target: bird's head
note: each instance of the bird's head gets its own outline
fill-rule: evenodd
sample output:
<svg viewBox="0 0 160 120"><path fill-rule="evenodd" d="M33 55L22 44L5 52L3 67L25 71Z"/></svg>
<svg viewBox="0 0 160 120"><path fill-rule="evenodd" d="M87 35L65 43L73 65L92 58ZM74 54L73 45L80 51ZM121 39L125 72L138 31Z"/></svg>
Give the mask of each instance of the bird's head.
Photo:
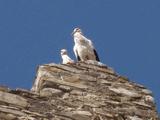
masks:
<svg viewBox="0 0 160 120"><path fill-rule="evenodd" d="M72 33L72 37L75 33L79 33L82 34L82 30L79 28L75 28Z"/></svg>
<svg viewBox="0 0 160 120"><path fill-rule="evenodd" d="M67 55L67 50L65 49L61 49L61 55Z"/></svg>

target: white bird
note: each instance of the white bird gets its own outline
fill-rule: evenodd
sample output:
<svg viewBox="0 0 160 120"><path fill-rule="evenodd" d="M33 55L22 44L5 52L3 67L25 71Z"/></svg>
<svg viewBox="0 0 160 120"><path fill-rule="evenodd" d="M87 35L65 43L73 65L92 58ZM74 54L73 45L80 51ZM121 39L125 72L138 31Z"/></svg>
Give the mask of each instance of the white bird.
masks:
<svg viewBox="0 0 160 120"><path fill-rule="evenodd" d="M100 61L97 53L93 45L92 41L88 39L84 36L83 35L82 31L80 30L82 29L76 28L75 28L72 33L72 34L74 38L74 42L75 44L73 49L76 57L78 61L82 61L91 60Z"/></svg>
<svg viewBox="0 0 160 120"><path fill-rule="evenodd" d="M67 51L66 49L62 49L61 51L62 63L63 64L73 64L74 62L74 60L73 60L68 56Z"/></svg>

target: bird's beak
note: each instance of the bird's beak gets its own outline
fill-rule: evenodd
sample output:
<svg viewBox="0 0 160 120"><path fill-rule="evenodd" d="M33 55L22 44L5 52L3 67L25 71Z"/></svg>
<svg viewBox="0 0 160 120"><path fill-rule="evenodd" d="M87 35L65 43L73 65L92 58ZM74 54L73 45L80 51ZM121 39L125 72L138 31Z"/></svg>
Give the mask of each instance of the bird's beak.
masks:
<svg viewBox="0 0 160 120"><path fill-rule="evenodd" d="M73 36L75 32L73 31L71 34L71 36Z"/></svg>

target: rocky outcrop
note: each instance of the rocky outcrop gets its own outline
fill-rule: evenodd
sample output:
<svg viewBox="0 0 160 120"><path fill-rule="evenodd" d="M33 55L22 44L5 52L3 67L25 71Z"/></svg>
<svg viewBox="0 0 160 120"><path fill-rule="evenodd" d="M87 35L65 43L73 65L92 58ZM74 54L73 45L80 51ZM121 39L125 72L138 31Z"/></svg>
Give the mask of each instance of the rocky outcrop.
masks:
<svg viewBox="0 0 160 120"><path fill-rule="evenodd" d="M34 84L31 91L27 90L20 89L12 90L6 87L0 87L0 120L158 120L158 117L155 106L154 99L152 96L152 92L141 85L134 83L130 81L126 78L115 73L112 69L107 67L102 64L96 64L77 62L79 63L69 65L55 64L48 64L39 66Z"/></svg>

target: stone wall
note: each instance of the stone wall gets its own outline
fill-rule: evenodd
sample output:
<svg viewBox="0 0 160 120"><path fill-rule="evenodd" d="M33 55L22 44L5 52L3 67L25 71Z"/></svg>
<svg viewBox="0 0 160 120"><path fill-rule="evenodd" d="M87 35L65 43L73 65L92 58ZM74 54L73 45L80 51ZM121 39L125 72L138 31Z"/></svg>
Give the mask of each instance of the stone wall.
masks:
<svg viewBox="0 0 160 120"><path fill-rule="evenodd" d="M75 64L69 65L53 64L48 64L39 66L34 84L31 91L22 89L10 90L9 88L1 86L0 89L0 120L158 120L158 116L156 110L154 99L152 96L152 92L141 85L134 83L130 81L126 78L115 73L112 69L107 67L103 65L92 64L88 63L82 63L80 62Z"/></svg>

